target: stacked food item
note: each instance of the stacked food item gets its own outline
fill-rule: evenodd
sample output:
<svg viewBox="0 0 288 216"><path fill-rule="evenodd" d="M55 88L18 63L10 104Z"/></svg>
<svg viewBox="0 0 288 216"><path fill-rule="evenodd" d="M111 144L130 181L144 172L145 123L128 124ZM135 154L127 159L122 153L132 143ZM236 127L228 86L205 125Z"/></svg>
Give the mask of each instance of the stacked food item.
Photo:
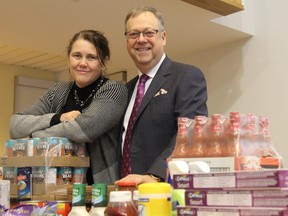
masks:
<svg viewBox="0 0 288 216"><path fill-rule="evenodd" d="M288 215L288 197L287 199L288 192L287 188L288 170L262 170L254 172L248 171L228 172L199 174L173 175L174 189L185 189L185 193L184 197L186 205L177 207L177 212L178 216L201 215L207 216L217 212L217 215L254 216L258 215L273 216L281 216Z"/></svg>
<svg viewBox="0 0 288 216"><path fill-rule="evenodd" d="M43 138L30 138L11 140L6 141L5 146L4 155L0 157L0 165L3 169L3 181L9 182L10 187L8 196L17 203L30 200L45 201L67 201L67 188L74 183L86 183L86 170L89 165L89 158L86 153L86 148L84 144L77 144L72 142L66 138L62 137L47 137ZM13 203L10 204L13 208ZM9 208L9 205L4 207Z"/></svg>
<svg viewBox="0 0 288 216"><path fill-rule="evenodd" d="M210 119L204 116L197 116L193 119L182 117L178 119L178 131L175 149L170 159L175 160L182 160L185 158L189 161L202 160L211 165L211 171L223 171L246 170L259 170L269 168L282 168L282 158L276 150L273 144L269 130L269 122L267 117L263 116L258 116L254 114L244 114L237 112L231 112L228 118L220 114L212 114ZM224 162L222 167L217 163Z"/></svg>
<svg viewBox="0 0 288 216"><path fill-rule="evenodd" d="M273 144L269 130L269 122L267 117L250 114L245 114L237 112L231 112L228 117L220 114L213 114L210 118L203 116L197 116L193 119L182 117L178 119L178 130L175 148L171 156L168 160L168 167L167 178L173 187L173 192L182 195L173 200L180 204L175 208L178 216L199 215L233 215L237 216L246 215L288 215L287 183L288 175L288 171L282 168L282 159L280 155L276 150Z"/></svg>

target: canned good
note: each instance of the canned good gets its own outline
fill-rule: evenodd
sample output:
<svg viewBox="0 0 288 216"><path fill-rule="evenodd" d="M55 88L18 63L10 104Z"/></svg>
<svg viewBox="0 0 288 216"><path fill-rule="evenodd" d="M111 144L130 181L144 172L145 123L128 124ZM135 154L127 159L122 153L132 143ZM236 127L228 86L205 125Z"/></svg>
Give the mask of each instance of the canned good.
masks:
<svg viewBox="0 0 288 216"><path fill-rule="evenodd" d="M49 148L48 155L51 156L61 156L61 146L60 139L62 138L56 137L50 137L48 138Z"/></svg>
<svg viewBox="0 0 288 216"><path fill-rule="evenodd" d="M75 147L74 145L69 139L65 138L61 138L60 143L61 141L61 151L62 149L61 154L63 156L71 156L75 155Z"/></svg>
<svg viewBox="0 0 288 216"><path fill-rule="evenodd" d="M45 183L47 170L46 167L32 167L32 182L35 183Z"/></svg>
<svg viewBox="0 0 288 216"><path fill-rule="evenodd" d="M80 167L74 167L72 170L72 183L85 183L86 181L86 168Z"/></svg>
<svg viewBox="0 0 288 216"><path fill-rule="evenodd" d="M67 201L57 201L57 215L60 216L68 216L69 213L71 209L71 203Z"/></svg>
<svg viewBox="0 0 288 216"><path fill-rule="evenodd" d="M13 156L27 156L27 147L28 139L17 139L15 143L14 142L13 151Z"/></svg>
<svg viewBox="0 0 288 216"><path fill-rule="evenodd" d="M17 183L16 177L17 175L17 169L13 167L3 167L3 180L9 180L11 184L16 183Z"/></svg>
<svg viewBox="0 0 288 216"><path fill-rule="evenodd" d="M72 167L58 167L57 170L57 184L60 185L64 184L68 184L72 183Z"/></svg>
<svg viewBox="0 0 288 216"><path fill-rule="evenodd" d="M76 155L79 157L85 157L87 156L87 152L86 145L85 143L78 143L76 146Z"/></svg>
<svg viewBox="0 0 288 216"><path fill-rule="evenodd" d="M14 145L16 141L17 140L15 140L9 139L11 140L6 140L5 145L4 157L5 156L10 156L8 157L13 156L14 156L13 151Z"/></svg>
<svg viewBox="0 0 288 216"><path fill-rule="evenodd" d="M36 145L36 154L39 156L46 156L48 155L49 143L49 138L40 138L39 142Z"/></svg>

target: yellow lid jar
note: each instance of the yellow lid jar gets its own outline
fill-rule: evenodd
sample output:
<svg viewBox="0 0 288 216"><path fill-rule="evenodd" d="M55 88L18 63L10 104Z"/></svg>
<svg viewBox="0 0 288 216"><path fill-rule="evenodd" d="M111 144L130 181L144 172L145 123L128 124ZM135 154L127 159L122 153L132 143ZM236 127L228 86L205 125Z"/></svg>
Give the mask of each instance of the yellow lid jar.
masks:
<svg viewBox="0 0 288 216"><path fill-rule="evenodd" d="M162 182L157 182L159 183L144 183L139 185L138 188L139 193L138 204L138 215L141 216L170 216L172 211L172 204L171 199L172 189L170 184Z"/></svg>

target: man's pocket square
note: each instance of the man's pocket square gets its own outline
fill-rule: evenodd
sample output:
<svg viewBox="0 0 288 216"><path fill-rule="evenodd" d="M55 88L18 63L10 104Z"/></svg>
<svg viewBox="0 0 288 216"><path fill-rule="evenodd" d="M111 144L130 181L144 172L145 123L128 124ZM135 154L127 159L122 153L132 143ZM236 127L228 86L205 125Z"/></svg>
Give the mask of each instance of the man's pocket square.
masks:
<svg viewBox="0 0 288 216"><path fill-rule="evenodd" d="M160 95L163 95L168 93L169 92L164 89L161 89L153 96L156 97Z"/></svg>

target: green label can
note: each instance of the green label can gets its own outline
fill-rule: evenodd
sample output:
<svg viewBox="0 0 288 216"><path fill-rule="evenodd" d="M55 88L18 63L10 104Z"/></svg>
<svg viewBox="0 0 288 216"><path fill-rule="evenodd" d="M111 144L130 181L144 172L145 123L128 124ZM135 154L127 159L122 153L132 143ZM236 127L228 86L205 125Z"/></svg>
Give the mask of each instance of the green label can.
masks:
<svg viewBox="0 0 288 216"><path fill-rule="evenodd" d="M86 184L75 184L73 185L72 198L73 196L72 201L72 205L75 206L85 206L86 204Z"/></svg>
<svg viewBox="0 0 288 216"><path fill-rule="evenodd" d="M95 207L103 207L107 206L107 184L105 183L97 183L92 185L92 206Z"/></svg>

